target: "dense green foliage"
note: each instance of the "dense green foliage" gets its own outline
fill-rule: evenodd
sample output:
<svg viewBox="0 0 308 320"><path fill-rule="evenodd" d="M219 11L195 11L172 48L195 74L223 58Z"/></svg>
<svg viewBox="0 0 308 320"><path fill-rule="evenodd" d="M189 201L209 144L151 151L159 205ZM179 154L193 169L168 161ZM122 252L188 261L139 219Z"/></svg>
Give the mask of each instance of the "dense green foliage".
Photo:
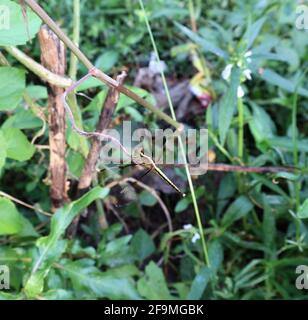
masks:
<svg viewBox="0 0 308 320"><path fill-rule="evenodd" d="M185 125L209 128L209 145L218 163L243 164L250 166L288 166L298 168L294 173L224 173L210 172L193 180L209 252L210 266L205 266L202 248L190 193L184 200L175 194L159 194L170 212L174 231L168 231L165 215L155 198L146 190L138 190L137 200L115 213L105 205L114 196L102 183L78 199L76 187L90 142L80 143L80 137L68 129L67 138L68 145L67 158L71 201L51 217L43 215L41 211L51 212L48 179L49 151L38 146L48 145L48 128L32 143L33 138L43 127L43 123L23 99L26 92L46 114L47 85L2 49L8 45L17 46L37 61L41 55L36 37L40 22L34 13L28 13L30 35L35 38L29 43L19 5L12 1L0 0L0 4L10 4L15 23L9 35L0 30L0 49L12 66L0 66L0 265L10 266L11 287L10 291L0 291L0 299L36 298L41 299L261 299L303 298L305 293L295 287L297 265L308 265L308 200L307 157L308 83L307 79L308 43L307 31L296 28L296 0L263 1L259 0L209 1L152 0L144 2L161 59L169 66L165 76L171 79L194 79L198 71L192 60L192 51L207 65L202 69L210 72L206 86L213 94L213 102ZM126 84L131 85L140 67L147 63L153 50L138 1L129 0L81 1L81 49L99 68L112 75L125 66L129 71ZM89 81L81 90L95 99L90 102L78 97L84 128L94 131L107 88ZM129 116L136 125L144 124L150 127L164 127L164 123L122 95L114 117ZM52 1L40 2L51 17L71 36L73 26L72 1ZM71 240L65 236L68 226L86 208L89 214L86 219L81 219L77 235ZM153 101L150 94L139 88L132 88L135 92ZM175 170L174 177L186 181L183 171ZM102 211L109 225L101 228ZM78 75L83 76L87 70L79 64ZM19 201L34 204L32 209L21 205ZM192 31L191 20L196 20L197 32ZM245 94L239 95L239 85Z"/></svg>

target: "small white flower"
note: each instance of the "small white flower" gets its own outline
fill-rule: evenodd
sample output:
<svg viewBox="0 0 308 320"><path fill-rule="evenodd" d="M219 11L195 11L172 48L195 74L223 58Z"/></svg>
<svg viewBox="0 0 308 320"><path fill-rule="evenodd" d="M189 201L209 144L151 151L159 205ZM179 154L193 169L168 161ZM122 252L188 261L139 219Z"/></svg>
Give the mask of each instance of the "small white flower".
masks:
<svg viewBox="0 0 308 320"><path fill-rule="evenodd" d="M193 242L191 243L195 243L198 239L199 241L200 237L199 233L195 233L191 240Z"/></svg>
<svg viewBox="0 0 308 320"><path fill-rule="evenodd" d="M229 80L230 76L231 76L231 72L233 65L234 64L228 64L225 68L222 73L222 78L226 80L226 81Z"/></svg>
<svg viewBox="0 0 308 320"><path fill-rule="evenodd" d="M245 69L243 72L244 75L246 79L251 80L252 79L251 74L251 70L249 69Z"/></svg>
<svg viewBox="0 0 308 320"><path fill-rule="evenodd" d="M183 226L184 231L185 230L188 230L194 227L190 224L186 224L184 225Z"/></svg>
<svg viewBox="0 0 308 320"><path fill-rule="evenodd" d="M160 73L166 71L167 67L166 63L163 61L157 61L156 56L154 52L152 52L149 64L149 68L150 72L151 72L155 75Z"/></svg>
<svg viewBox="0 0 308 320"><path fill-rule="evenodd" d="M246 59L246 61L248 64L251 63L252 59L250 58L252 54L252 51L247 51L244 56Z"/></svg>
<svg viewBox="0 0 308 320"><path fill-rule="evenodd" d="M242 98L245 94L244 91L241 86L238 86L237 92L237 96L238 98Z"/></svg>

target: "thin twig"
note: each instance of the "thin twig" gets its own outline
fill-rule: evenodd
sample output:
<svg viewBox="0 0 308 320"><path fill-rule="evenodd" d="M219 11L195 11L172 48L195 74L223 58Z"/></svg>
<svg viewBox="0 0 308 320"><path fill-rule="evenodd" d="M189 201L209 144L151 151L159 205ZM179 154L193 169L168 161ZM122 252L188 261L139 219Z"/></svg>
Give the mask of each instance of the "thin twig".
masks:
<svg viewBox="0 0 308 320"><path fill-rule="evenodd" d="M106 134L102 132L91 132L85 131L79 128L76 123L72 112L66 100L67 95L75 90L75 88L90 77L93 76L97 69L95 67L91 69L90 69L89 73L74 83L68 88L66 90L63 94L62 96L62 100L67 114L72 125L72 127L79 135L87 137L96 137L102 140L110 140L114 142L123 150L125 154L127 154L131 159L131 155L129 151L115 138L110 135ZM115 81L116 83L116 80L112 80Z"/></svg>
<svg viewBox="0 0 308 320"><path fill-rule="evenodd" d="M92 70L94 76L109 86L129 97L136 102L151 111L155 114L160 118L168 123L177 129L181 127L181 124L153 105L127 88L121 85L116 81L106 74L97 68L93 69L94 66L81 50L76 46L72 40L68 38L64 32L61 29L49 16L39 5L36 1L32 0L25 0L25 2L54 32L78 58L80 62L84 64L84 65L89 71Z"/></svg>
<svg viewBox="0 0 308 320"><path fill-rule="evenodd" d="M123 180L121 181L125 182L129 182L134 183L145 190L152 194L156 199L161 207L166 217L168 224L169 231L172 232L173 230L171 216L166 206L162 200L154 189L139 181L134 178L130 177Z"/></svg>
<svg viewBox="0 0 308 320"><path fill-rule="evenodd" d="M63 88L68 87L72 84L72 80L66 77L58 75L52 72L45 68L34 60L28 56L16 47L8 46L10 47L4 47L5 50L17 60L43 80L47 81L48 82L53 85L58 86Z"/></svg>
<svg viewBox="0 0 308 320"><path fill-rule="evenodd" d="M20 200L2 191L0 191L0 196L2 196L10 200L23 206L33 210L47 216L52 216L52 214L40 209L35 207Z"/></svg>
<svg viewBox="0 0 308 320"><path fill-rule="evenodd" d="M82 174L79 180L78 187L79 190L85 189L89 187L91 183L92 179L92 175L95 169L96 164L99 156L99 151L101 147L101 141L96 137L94 137L86 162L84 166ZM104 102L98 123L96 128L96 132L102 133L106 129L108 128L112 120L112 116L117 105L119 97L118 93L115 89L110 88L107 96ZM117 81L122 84L126 76L125 71L117 77Z"/></svg>
<svg viewBox="0 0 308 320"><path fill-rule="evenodd" d="M66 150L66 143L65 130L66 126L65 115L65 111L62 99L64 89L54 85L48 84L48 114L49 134L50 156L49 167L51 183L50 184L50 198L51 196L53 211L63 206L68 200L67 189L66 172L67 168L65 156ZM42 65L52 72L62 76L65 74L66 66L66 53L65 46L48 26L45 25L41 27L38 35L41 51L41 57Z"/></svg>

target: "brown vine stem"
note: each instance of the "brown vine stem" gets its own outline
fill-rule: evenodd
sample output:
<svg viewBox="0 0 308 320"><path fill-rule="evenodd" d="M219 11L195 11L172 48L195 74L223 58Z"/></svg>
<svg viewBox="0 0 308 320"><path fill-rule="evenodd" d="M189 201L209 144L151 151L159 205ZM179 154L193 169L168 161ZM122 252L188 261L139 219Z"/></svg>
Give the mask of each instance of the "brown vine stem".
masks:
<svg viewBox="0 0 308 320"><path fill-rule="evenodd" d="M124 86L120 84L109 76L100 70L95 68L93 74L97 78L109 86L113 88L127 96L139 104L143 106L155 114L160 118L168 123L177 129L181 128L181 124L165 113L153 105L130 90ZM94 68L94 66L90 60L86 56L74 43L61 29L43 9L39 5L36 1L32 0L24 0L27 5L36 13L65 44L76 56L80 62L84 64L84 65L89 71Z"/></svg>

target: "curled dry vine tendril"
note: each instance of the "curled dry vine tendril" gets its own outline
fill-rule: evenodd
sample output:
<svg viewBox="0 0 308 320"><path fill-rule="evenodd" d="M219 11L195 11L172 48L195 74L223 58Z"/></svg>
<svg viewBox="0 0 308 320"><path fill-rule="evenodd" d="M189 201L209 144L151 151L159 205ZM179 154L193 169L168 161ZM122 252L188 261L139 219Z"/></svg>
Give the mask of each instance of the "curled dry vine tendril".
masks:
<svg viewBox="0 0 308 320"><path fill-rule="evenodd" d="M78 86L89 78L93 76L95 76L96 72L97 72L95 67L89 70L88 74L72 84L71 86L66 89L62 96L62 98L63 104L73 129L80 135L87 137L97 137L102 140L110 140L117 144L123 152L131 158L132 157L130 153L121 143L121 142L112 136L104 133L102 132L91 132L85 131L79 128L76 123L72 111L67 102L67 95L76 89ZM115 80L114 81L115 83L119 83Z"/></svg>

